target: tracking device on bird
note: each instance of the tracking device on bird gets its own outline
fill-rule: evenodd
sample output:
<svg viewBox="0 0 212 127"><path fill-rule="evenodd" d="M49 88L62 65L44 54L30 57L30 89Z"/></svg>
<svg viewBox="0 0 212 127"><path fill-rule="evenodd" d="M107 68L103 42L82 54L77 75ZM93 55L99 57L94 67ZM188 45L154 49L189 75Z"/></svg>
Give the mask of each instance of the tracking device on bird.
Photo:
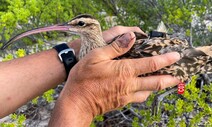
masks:
<svg viewBox="0 0 212 127"><path fill-rule="evenodd" d="M166 33L155 31L150 31L149 35L150 37L151 38L156 37L160 37L165 38L166 37Z"/></svg>

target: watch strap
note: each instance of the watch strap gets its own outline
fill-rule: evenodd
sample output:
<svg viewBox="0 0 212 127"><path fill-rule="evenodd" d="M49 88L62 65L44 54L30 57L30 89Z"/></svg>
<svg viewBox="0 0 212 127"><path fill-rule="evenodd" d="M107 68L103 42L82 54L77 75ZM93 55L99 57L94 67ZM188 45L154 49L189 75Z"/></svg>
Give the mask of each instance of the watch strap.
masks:
<svg viewBox="0 0 212 127"><path fill-rule="evenodd" d="M68 78L69 73L71 69L77 62L77 61L74 50L73 49L68 47L67 44L63 43L58 45L57 45L53 47L58 53L58 56L60 60L64 65L66 72Z"/></svg>

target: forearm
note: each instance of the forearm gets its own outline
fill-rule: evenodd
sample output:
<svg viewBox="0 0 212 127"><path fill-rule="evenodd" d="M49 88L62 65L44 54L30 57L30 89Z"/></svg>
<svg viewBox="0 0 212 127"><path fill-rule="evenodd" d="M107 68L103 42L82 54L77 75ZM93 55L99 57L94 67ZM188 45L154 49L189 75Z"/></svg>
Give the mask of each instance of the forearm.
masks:
<svg viewBox="0 0 212 127"><path fill-rule="evenodd" d="M49 89L53 88L60 83L61 83L65 80L66 76L65 70L63 65L58 58L56 50L52 49L50 50L49 50L38 53L24 57L19 59L15 59L7 62L1 62L0 65L0 88L1 86L0 93L1 93L0 100L0 117L2 117L14 111L19 107L21 106L30 100L41 94Z"/></svg>

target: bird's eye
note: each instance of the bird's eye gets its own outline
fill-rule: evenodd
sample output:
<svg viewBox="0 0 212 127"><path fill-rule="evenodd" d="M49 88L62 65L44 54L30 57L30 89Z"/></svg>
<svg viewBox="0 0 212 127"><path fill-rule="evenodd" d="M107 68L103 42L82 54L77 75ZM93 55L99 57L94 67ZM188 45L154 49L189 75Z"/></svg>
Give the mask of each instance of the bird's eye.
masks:
<svg viewBox="0 0 212 127"><path fill-rule="evenodd" d="M78 24L80 26L84 26L85 24L85 22L81 21L79 21Z"/></svg>

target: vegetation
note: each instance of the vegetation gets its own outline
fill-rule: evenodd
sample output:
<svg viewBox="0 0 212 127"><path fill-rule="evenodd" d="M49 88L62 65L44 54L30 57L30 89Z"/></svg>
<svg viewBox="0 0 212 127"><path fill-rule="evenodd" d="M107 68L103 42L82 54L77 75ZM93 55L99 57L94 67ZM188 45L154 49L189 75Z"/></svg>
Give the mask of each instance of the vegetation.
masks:
<svg viewBox="0 0 212 127"><path fill-rule="evenodd" d="M22 113L21 115L11 114L10 117L12 121L13 119L13 122L11 122L5 123L7 122L3 123L0 123L0 126L3 127L23 127L24 123L24 122L26 119L26 118Z"/></svg>
<svg viewBox="0 0 212 127"><path fill-rule="evenodd" d="M162 20L169 29L169 34L175 34L182 38L186 38L187 40L192 41L194 45L206 45L212 43L212 4L211 0L133 0L92 0L88 1L82 0L0 0L0 46L7 41L13 36L24 31L35 28L55 24L63 23L69 20L78 14L87 13L92 15L98 19L101 23L103 30L105 30L115 25L138 26L147 32L156 28L157 24ZM132 126L138 126L159 125L161 118L161 114L165 112L167 113L169 117L166 126L197 126L201 123L202 117L208 121L203 124L206 125L212 125L212 110L206 100L212 100L211 95L212 85L204 85L204 92L200 93L199 89L195 88L195 78L192 83L187 86L185 94L181 96L174 94L166 98L166 102L161 103L160 113L154 117L151 116L151 110L138 110L136 111L142 119L138 116L133 118ZM0 51L0 56L4 57L3 61L24 56L38 51L47 49L46 44L51 44L51 40L58 40L58 37L66 38L68 34L53 32L48 32L31 36L18 41L18 42L10 47L10 51L6 52ZM54 92L51 90L42 96L49 102L53 100L52 96ZM24 124L22 116L20 117L17 116L12 118L15 122L21 120L17 126ZM191 113L197 111L190 120L184 119L185 113ZM104 121L104 117L100 116L93 122L92 126L100 122ZM152 103L154 95L152 95L146 103L148 108ZM171 100L177 100L172 103L167 103ZM1 126L8 126L4 122ZM38 100L31 101L36 104ZM175 120L182 117L182 119L178 121Z"/></svg>
<svg viewBox="0 0 212 127"><path fill-rule="evenodd" d="M194 76L192 80L186 87L186 89L185 93L181 96L182 95L173 94L164 98L165 102L161 103L160 111L159 112L156 116L152 117L151 117L150 113L152 112L147 112L144 110L140 110L139 112L144 118L140 121L145 125L143 126L154 125L158 125L162 124L161 121L161 115L164 113L169 114L169 118L166 122L166 126L170 127L174 127L178 126L182 127L191 126L197 126L201 125L205 126L212 125L212 120L211 122L212 114L212 107L210 107L208 101L206 100L210 100L212 99L210 95L211 93L212 84L208 85L205 85L203 89L204 93L201 93L201 90L198 88L196 88L196 76ZM204 118L206 122L201 123ZM144 120L148 118L148 121ZM151 102L152 104L151 100L147 100ZM177 101L172 101L175 100Z"/></svg>

